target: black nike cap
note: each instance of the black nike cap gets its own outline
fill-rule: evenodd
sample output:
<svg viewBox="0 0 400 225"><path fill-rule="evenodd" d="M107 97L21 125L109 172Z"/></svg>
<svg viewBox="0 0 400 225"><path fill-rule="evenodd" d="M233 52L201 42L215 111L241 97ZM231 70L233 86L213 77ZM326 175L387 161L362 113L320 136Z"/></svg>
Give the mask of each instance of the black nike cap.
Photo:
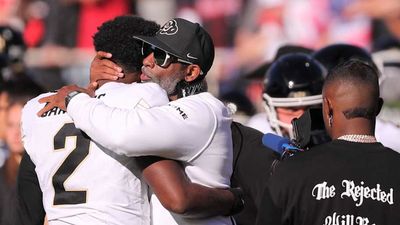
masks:
<svg viewBox="0 0 400 225"><path fill-rule="evenodd" d="M215 54L214 45L212 39L206 30L197 23L194 23L181 18L174 18L165 23L156 34L155 36L135 36L133 37L144 42L155 46L183 60L199 65L204 75L206 75L213 63Z"/></svg>

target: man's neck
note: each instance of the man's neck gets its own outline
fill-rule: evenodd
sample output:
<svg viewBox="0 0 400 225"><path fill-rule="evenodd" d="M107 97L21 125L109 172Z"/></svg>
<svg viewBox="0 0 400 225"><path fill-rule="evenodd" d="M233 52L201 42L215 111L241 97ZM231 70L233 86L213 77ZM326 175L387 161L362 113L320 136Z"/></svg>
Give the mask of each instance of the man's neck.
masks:
<svg viewBox="0 0 400 225"><path fill-rule="evenodd" d="M99 80L98 82L97 80L98 86L99 87L100 87L109 82L112 82L108 80Z"/></svg>
<svg viewBox="0 0 400 225"><path fill-rule="evenodd" d="M351 119L352 121L348 120L343 122L344 123L337 123L333 124L333 126L337 126L335 130L332 134L332 139L335 139L341 136L346 135L369 135L374 136L375 130L375 124L370 122L364 121L367 119L359 118L354 118L356 119Z"/></svg>

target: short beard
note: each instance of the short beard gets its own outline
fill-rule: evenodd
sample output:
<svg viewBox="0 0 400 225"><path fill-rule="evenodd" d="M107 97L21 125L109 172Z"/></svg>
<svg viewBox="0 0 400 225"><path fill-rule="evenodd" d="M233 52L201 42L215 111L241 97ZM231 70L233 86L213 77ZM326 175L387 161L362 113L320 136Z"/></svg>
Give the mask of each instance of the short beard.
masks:
<svg viewBox="0 0 400 225"><path fill-rule="evenodd" d="M173 74L166 76L158 77L149 71L146 67L142 66L142 73L143 73L150 78L150 80L146 82L153 82L157 84L166 91L169 96L174 95L176 92L176 87L179 82L183 80L184 76L184 71L178 71Z"/></svg>
<svg viewBox="0 0 400 225"><path fill-rule="evenodd" d="M174 74L167 76L162 77L162 79L157 79L153 81L157 83L163 88L166 91L168 95L172 95L176 93L176 88L177 84L181 81L183 76L182 71L179 71Z"/></svg>

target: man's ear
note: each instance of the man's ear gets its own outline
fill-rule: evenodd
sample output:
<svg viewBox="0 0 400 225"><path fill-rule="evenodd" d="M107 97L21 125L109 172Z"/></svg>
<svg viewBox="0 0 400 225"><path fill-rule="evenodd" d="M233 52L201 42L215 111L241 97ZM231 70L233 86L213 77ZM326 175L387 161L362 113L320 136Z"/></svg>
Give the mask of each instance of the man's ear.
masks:
<svg viewBox="0 0 400 225"><path fill-rule="evenodd" d="M377 107L378 107L376 112L376 116L379 114L382 108L384 102L385 101L381 98L378 99L378 103Z"/></svg>
<svg viewBox="0 0 400 225"><path fill-rule="evenodd" d="M326 107L323 107L323 113L326 118L328 118L333 115L332 105L331 104L330 100L325 97L323 99L323 105Z"/></svg>
<svg viewBox="0 0 400 225"><path fill-rule="evenodd" d="M201 70L199 66L195 64L190 64L192 65L188 65L186 69L185 81L188 82L190 82L194 80L199 76L200 76Z"/></svg>

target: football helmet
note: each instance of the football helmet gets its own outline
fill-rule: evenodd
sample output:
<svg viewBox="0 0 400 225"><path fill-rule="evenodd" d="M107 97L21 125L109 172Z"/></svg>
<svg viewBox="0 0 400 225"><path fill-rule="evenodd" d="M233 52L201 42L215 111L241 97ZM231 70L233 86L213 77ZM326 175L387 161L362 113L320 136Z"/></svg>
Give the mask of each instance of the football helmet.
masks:
<svg viewBox="0 0 400 225"><path fill-rule="evenodd" d="M293 53L282 56L272 63L266 74L264 81L264 88L263 93L264 107L266 111L267 117L271 127L278 135L283 135L281 128L285 128L289 133L290 138L293 138L292 125L284 122L278 119L277 108L294 108L307 107L320 104L322 103L322 88L325 75L325 71L320 63L309 55L301 53Z"/></svg>
<svg viewBox="0 0 400 225"><path fill-rule="evenodd" d="M322 48L312 54L313 57L317 60L329 71L339 64L340 64L351 59L358 59L371 66L378 71L380 71L377 66L374 62L371 54L363 48L348 44L333 44Z"/></svg>
<svg viewBox="0 0 400 225"><path fill-rule="evenodd" d="M0 26L0 70L2 78L6 80L14 73L19 72L23 69L23 59L26 48L24 43L23 38L21 33L7 26ZM7 78L3 77L6 76Z"/></svg>
<svg viewBox="0 0 400 225"><path fill-rule="evenodd" d="M0 63L1 67L7 66L7 65L15 63L22 60L23 56L23 54L26 48L24 43L23 38L21 33L7 26L0 26Z"/></svg>

